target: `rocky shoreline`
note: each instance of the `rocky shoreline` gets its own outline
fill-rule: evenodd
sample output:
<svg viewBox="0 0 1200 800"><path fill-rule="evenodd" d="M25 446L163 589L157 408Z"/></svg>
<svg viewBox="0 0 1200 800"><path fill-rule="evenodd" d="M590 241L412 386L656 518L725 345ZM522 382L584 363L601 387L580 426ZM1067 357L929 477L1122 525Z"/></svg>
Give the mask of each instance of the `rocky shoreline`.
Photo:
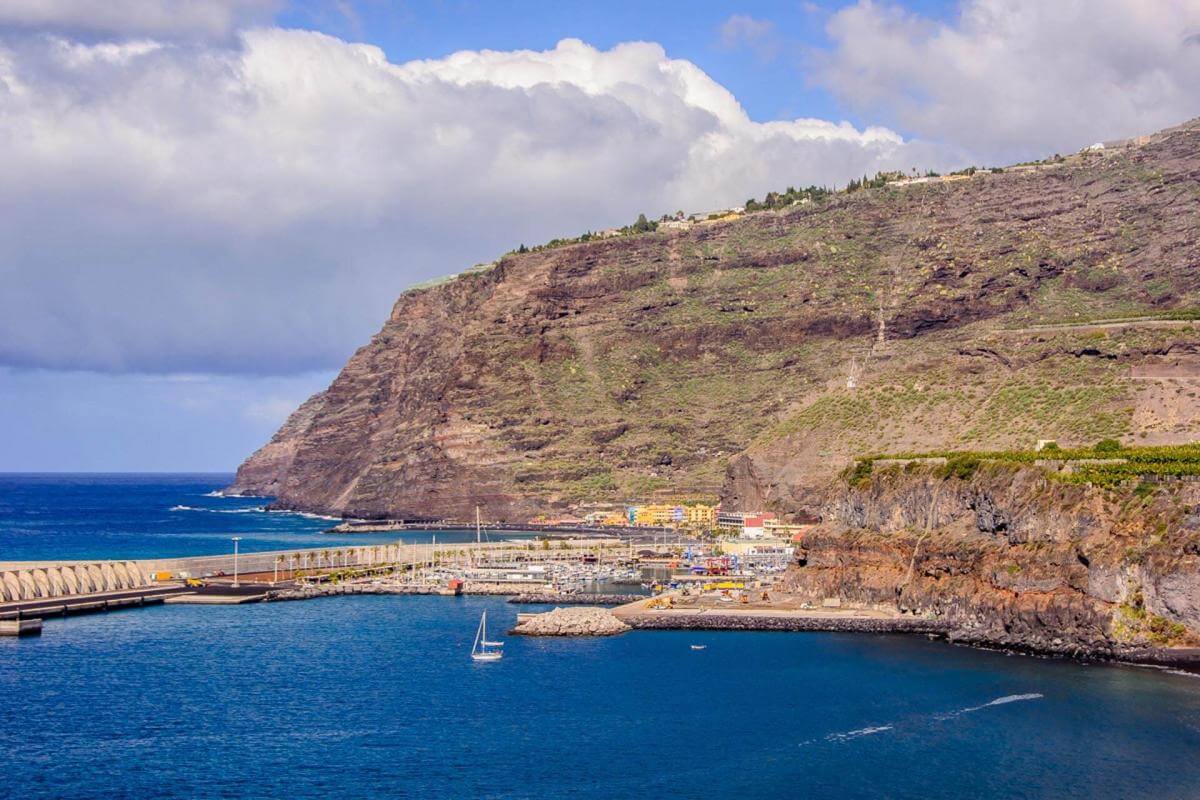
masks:
<svg viewBox="0 0 1200 800"><path fill-rule="evenodd" d="M1106 662L1140 666L1178 669L1200 673L1200 647L1161 648L1150 647L1108 648L1085 647L1075 643L1063 643L1059 645L1035 646L1023 643L997 640L955 630L944 636L949 643L982 649L1037 657L1066 658L1083 662Z"/></svg>

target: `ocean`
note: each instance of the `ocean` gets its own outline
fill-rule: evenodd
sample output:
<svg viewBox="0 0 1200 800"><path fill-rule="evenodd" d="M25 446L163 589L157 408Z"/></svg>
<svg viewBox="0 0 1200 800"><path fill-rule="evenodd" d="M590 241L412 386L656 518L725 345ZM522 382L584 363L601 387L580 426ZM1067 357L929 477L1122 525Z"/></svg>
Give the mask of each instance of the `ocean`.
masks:
<svg viewBox="0 0 1200 800"><path fill-rule="evenodd" d="M1006 655L905 636L720 632L634 632L613 638L568 640L507 637L503 661L480 664L467 656L483 609L497 634L513 625L517 608L497 597L347 596L300 602L238 606L165 606L49 620L40 638L0 640L0 776L9 796L24 798L336 798L461 796L491 798L799 797L818 798L1195 798L1200 789L1200 678L1168 671ZM225 479L212 476L9 478L0 479L0 559L123 556L219 552L233 530L262 548L308 544L326 522L291 516L170 511L173 506L252 507L256 502L203 496Z"/></svg>
<svg viewBox="0 0 1200 800"><path fill-rule="evenodd" d="M233 474L0 474L0 560L127 559L232 553L232 536L243 537L238 544L240 552L256 552L294 548L376 544L401 540L427 543L435 534L440 542L474 539L474 532L420 532L335 535L322 533L340 520L312 515L265 510L270 498L220 496L220 490L232 482Z"/></svg>

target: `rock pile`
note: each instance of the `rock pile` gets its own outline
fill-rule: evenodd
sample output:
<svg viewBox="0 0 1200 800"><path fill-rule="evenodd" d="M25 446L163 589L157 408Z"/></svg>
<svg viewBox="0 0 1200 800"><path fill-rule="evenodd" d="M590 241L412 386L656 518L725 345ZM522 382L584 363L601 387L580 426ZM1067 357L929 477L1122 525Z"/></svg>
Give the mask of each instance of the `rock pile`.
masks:
<svg viewBox="0 0 1200 800"><path fill-rule="evenodd" d="M591 593L581 594L527 593L515 595L507 601L514 604L552 604L575 605L622 605L646 599L645 595L623 594L595 594Z"/></svg>
<svg viewBox="0 0 1200 800"><path fill-rule="evenodd" d="M523 616L511 633L518 635L543 636L605 636L619 634L631 629L606 609L591 607L571 607L569 608L558 608L543 614Z"/></svg>

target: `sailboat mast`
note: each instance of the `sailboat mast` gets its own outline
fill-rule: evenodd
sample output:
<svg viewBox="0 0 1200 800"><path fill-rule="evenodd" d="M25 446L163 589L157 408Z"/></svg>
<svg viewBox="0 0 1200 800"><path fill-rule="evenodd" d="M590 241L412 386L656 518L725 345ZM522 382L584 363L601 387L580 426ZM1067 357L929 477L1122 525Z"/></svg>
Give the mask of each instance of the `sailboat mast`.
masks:
<svg viewBox="0 0 1200 800"><path fill-rule="evenodd" d="M472 648L472 655L473 655L481 650L481 643L485 640L484 619L481 619L480 625L477 629L477 633Z"/></svg>

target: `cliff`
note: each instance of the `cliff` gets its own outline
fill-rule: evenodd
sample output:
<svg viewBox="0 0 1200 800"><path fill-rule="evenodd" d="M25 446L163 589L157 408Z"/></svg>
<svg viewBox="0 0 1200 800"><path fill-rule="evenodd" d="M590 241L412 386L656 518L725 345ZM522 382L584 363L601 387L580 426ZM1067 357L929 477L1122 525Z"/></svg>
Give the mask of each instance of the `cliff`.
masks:
<svg viewBox="0 0 1200 800"><path fill-rule="evenodd" d="M835 195L831 200L745 215L740 219L506 256L495 267L402 295L379 333L352 357L328 389L303 404L272 439L240 467L232 491L274 495L282 507L367 517L418 515L469 517L478 503L487 518L515 520L585 502L721 496L727 506L820 514L829 482L858 454L882 450L1008 447L1044 438L1071 445L1109 437L1144 443L1190 441L1200 418L1200 331L1179 312L1195 307L1200 290L1197 200L1200 196L1200 129L1193 123L1120 147L1005 170Z"/></svg>
<svg viewBox="0 0 1200 800"><path fill-rule="evenodd" d="M798 564L786 575L788 589L817 601L827 597L902 610L948 622L960 641L1047 652L1170 662L1176 657L1200 662L1200 651L1180 651L1200 643L1200 482L1179 482L1128 490L1062 483L1042 468L986 463L964 478L941 466L914 464L877 469L870 477L838 479L826 489L823 522L803 539Z"/></svg>

